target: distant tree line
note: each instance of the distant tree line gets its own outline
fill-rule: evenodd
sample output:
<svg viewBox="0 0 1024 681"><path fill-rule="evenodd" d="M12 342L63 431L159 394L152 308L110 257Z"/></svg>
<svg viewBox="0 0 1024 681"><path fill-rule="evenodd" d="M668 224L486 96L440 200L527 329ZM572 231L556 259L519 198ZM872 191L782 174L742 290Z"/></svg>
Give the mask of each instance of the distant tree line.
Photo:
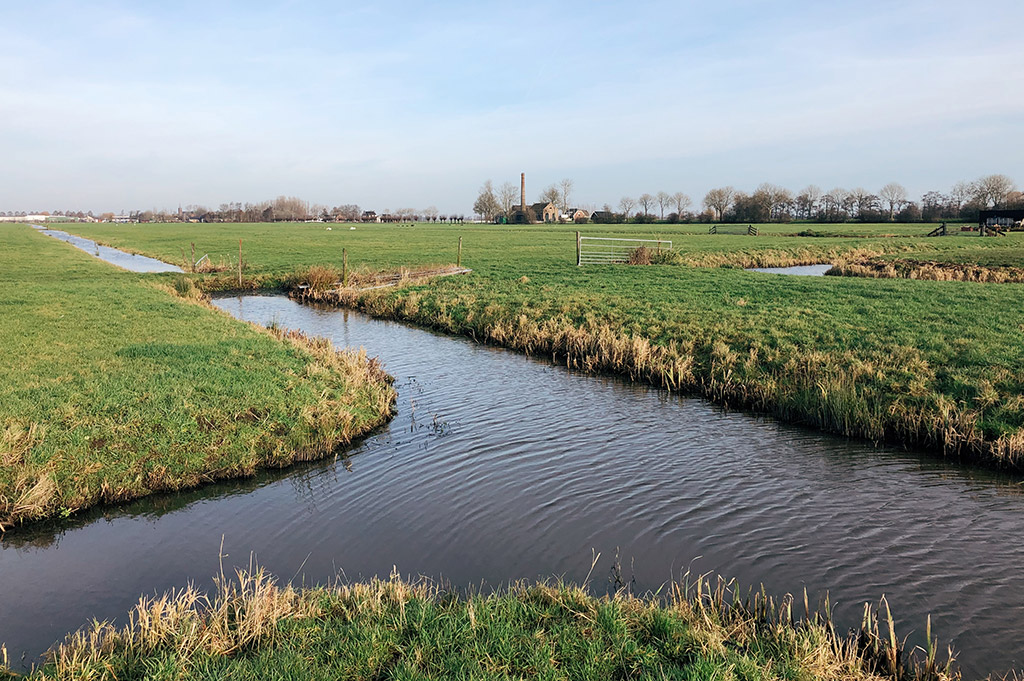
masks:
<svg viewBox="0 0 1024 681"><path fill-rule="evenodd" d="M555 205L563 216L573 208L583 208L595 222L723 222L756 223L803 221L814 222L903 222L977 220L979 211L994 208L1024 208L1024 195L1007 175L993 174L971 181L959 181L946 191L927 191L916 201L910 200L906 189L898 183L889 183L875 192L859 187L849 190L837 187L826 192L812 184L797 193L770 183L762 183L750 194L729 186L713 188L706 193L698 210L691 211L692 199L683 192L644 193L637 197L622 197L615 208L606 203L600 210L591 205L572 206L573 181L567 178L542 190L538 201ZM385 209L379 213L363 210L358 204L322 205L283 195L272 200L253 203L222 203L215 209L197 203L174 211L160 210L132 211L124 217L140 222L265 222L290 221L357 222L418 222L463 223L465 215L441 214L436 207ZM472 211L481 219L490 223L500 216L510 216L520 205L520 186L507 181L497 188L488 179L479 191ZM21 217L32 214L44 214L75 219L113 219L113 212L94 216L92 212L57 210L53 211L0 211L0 217Z"/></svg>
<svg viewBox="0 0 1024 681"><path fill-rule="evenodd" d="M976 220L980 210L996 208L1024 208L1024 192L1018 191L1012 179L1003 174L987 175L972 182L960 181L946 192L928 191L917 201L910 200L906 189L898 183L888 183L875 192L859 187L849 190L837 187L826 192L812 184L797 193L771 183L763 183L749 194L729 186L713 188L703 198L701 212L686 212L691 200L683 193L644 194L635 199L625 196L619 201L617 213L607 203L595 221L620 222L687 221L757 223L800 221L819 222L913 222L951 220Z"/></svg>
<svg viewBox="0 0 1024 681"><path fill-rule="evenodd" d="M585 206L594 222L604 223L695 222L717 222L760 223L801 221L816 222L904 222L977 220L979 211L992 208L1024 208L1024 195L1005 174L987 175L972 182L959 181L946 192L928 191L917 201L910 200L907 190L899 183L889 183L874 192L860 187L849 190L837 187L826 192L816 185L809 185L798 193L770 183L762 183L750 194L729 186L713 188L707 192L697 210L691 211L692 199L683 192L644 193L637 197L623 196L615 207L606 203L601 209ZM473 209L480 219L491 222L503 215L510 215L518 206L520 188L508 181L496 189L490 179L479 190ZM539 202L554 204L564 214L571 205L572 180L566 179L545 189L539 196Z"/></svg>

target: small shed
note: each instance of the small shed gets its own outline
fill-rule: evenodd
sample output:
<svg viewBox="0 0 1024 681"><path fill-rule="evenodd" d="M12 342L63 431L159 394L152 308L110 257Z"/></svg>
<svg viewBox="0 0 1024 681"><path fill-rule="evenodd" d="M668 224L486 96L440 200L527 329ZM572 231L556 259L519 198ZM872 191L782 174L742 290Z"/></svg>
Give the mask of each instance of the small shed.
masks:
<svg viewBox="0 0 1024 681"><path fill-rule="evenodd" d="M996 209L994 210L981 210L979 213L979 229L994 228L1001 230L1020 230L1024 229L1024 209Z"/></svg>

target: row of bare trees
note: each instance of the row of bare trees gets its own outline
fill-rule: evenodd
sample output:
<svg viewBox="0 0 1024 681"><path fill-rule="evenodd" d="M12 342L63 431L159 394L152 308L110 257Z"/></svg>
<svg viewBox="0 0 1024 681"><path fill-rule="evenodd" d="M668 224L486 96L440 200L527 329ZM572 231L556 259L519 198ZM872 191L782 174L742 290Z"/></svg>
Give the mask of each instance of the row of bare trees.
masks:
<svg viewBox="0 0 1024 681"><path fill-rule="evenodd" d="M892 221L911 222L925 220L977 218L978 211L991 208L1024 207L1024 193L1017 191L1013 180L1005 175L987 175L973 182L959 181L947 192L930 191L924 194L919 202L911 201L905 188L899 183L888 183L875 193L860 187L849 190L837 187L826 192L812 184L796 194L776 185L764 183L748 194L728 186L711 189L703 199L703 218L718 221L757 222L789 221L795 219L834 222L853 220L869 222Z"/></svg>

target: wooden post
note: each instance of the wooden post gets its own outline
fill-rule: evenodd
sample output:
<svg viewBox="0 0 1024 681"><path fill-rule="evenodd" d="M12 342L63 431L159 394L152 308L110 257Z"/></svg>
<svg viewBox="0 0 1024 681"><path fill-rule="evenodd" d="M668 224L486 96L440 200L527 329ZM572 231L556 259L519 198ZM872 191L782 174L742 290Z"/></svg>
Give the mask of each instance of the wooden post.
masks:
<svg viewBox="0 0 1024 681"><path fill-rule="evenodd" d="M195 249L194 242L191 242L191 270L194 274L195 270Z"/></svg>
<svg viewBox="0 0 1024 681"><path fill-rule="evenodd" d="M242 239L239 239L239 246L238 269L238 283L240 290L242 287Z"/></svg>
<svg viewBox="0 0 1024 681"><path fill-rule="evenodd" d="M343 287L348 287L348 271L347 252L347 248L343 248L343 264L342 283Z"/></svg>
<svg viewBox="0 0 1024 681"><path fill-rule="evenodd" d="M577 262L577 266L581 266L581 236L580 231L576 231L576 248Z"/></svg>
<svg viewBox="0 0 1024 681"><path fill-rule="evenodd" d="M457 263L457 267L461 267L462 244L463 238L462 236L459 236L458 246Z"/></svg>

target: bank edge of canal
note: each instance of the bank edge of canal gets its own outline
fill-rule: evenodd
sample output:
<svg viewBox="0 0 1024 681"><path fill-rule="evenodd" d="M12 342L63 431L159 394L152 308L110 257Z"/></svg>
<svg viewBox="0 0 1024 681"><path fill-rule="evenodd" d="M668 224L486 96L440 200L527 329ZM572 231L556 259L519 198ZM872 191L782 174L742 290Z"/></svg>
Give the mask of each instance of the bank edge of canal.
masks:
<svg viewBox="0 0 1024 681"><path fill-rule="evenodd" d="M804 650L812 641L822 646L827 641L836 656L827 663L842 665L848 674L858 674L870 671L883 672L886 659L897 659L900 655L895 648L887 647L884 642L884 631L879 630L879 619L868 620L866 629L862 631L853 639L847 639L830 634L827 627L822 628L815 624L807 623L796 625L790 617L790 622L786 622L782 615L776 613L774 603L769 607L765 606L759 611L757 601L748 609L740 607L727 607L720 597L716 608L701 610L707 619L708 612L715 612L718 619L723 620L734 625L742 620L744 627L749 627L756 632L759 626L773 637L787 639L796 645L795 651ZM614 610L632 610L638 609L649 612L651 607L657 607L649 603L645 605L635 599L627 598L623 601L621 598L603 602L596 600L587 607L595 614L600 615L601 608L606 606ZM758 642L756 637L750 640L735 641L734 644L760 654L764 654L764 641ZM695 606L699 611L707 597L700 592L696 595L695 600L679 599L675 605L680 608L684 602L688 603L687 607L692 610ZM919 668L918 673L925 669L928 674L938 674L942 676L925 676L920 678L945 678L950 671L934 669L926 663L926 668ZM570 596L571 592L556 590L551 598L557 604ZM631 643L629 638L613 637L605 642L615 647L623 643ZM766 658L769 670L773 665L779 664L779 659L775 657ZM124 634L111 634L109 639L102 639L109 645ZM469 620L473 620L472 600L466 604ZM727 666L737 664L736 659L722 659L720 663ZM798 661L796 657L783 659L782 663L796 665ZM536 593L536 589L543 589L543 587L535 587L524 590L520 595ZM667 641L655 639L656 649L664 648ZM277 629L288 618L283 618L279 621L273 622L271 629ZM637 666L647 658L642 655L629 664ZM779 608L789 608L778 612L792 611L792 603L786 605L778 604ZM753 669L758 668L755 663L739 658L739 662L745 665L754 665ZM137 651L124 650L129 657L135 658ZM91 653L80 647L78 652L88 657ZM624 631L636 629L636 625L624 625ZM802 632L811 632L810 639L798 635ZM416 592L409 584L400 590ZM865 662L860 653L869 652L866 656L871 662ZM707 633L700 636L721 637L721 631L714 636ZM714 605L714 595L709 591L708 597ZM53 667L54 673L60 673L60 666ZM301 339L303 344L310 345L309 339ZM684 627L691 628L693 623L684 623ZM241 607L241 601L230 607ZM206 625L216 626L211 619ZM325 597L324 592L319 592L318 597ZM502 596L497 595L492 598L501 600ZM487 603L481 602L480 607L485 608ZM811 622L818 622L817 614ZM708 664L714 664L714 659L709 659ZM569 612L575 614L575 610L569 607ZM253 643L262 643L254 638ZM110 664L109 659L101 664ZM868 645L863 641L874 641ZM502 645L500 639L495 644ZM623 658L615 664L623 663ZM299 340L291 336L292 341ZM154 652L160 652L155 646ZM819 657L818 664L823 663ZM189 605L185 610L191 610ZM705 650L701 644L700 650ZM98 656L94 662L99 662ZM889 672L895 672L894 667ZM421 592L420 597L425 597ZM822 617L821 622L826 622ZM401 604L400 598L397 603ZM545 616L546 620L550 614Z"/></svg>
<svg viewBox="0 0 1024 681"><path fill-rule="evenodd" d="M119 270L24 227L0 229L0 296L4 312L0 341L9 364L0 381L0 463L0 528L14 532L20 523L70 515L95 504L116 503L155 493L194 487L217 479L251 476L259 469L327 456L390 419L395 393L390 379L366 353L336 350L326 341L241 323L210 307L181 299L165 284Z"/></svg>

